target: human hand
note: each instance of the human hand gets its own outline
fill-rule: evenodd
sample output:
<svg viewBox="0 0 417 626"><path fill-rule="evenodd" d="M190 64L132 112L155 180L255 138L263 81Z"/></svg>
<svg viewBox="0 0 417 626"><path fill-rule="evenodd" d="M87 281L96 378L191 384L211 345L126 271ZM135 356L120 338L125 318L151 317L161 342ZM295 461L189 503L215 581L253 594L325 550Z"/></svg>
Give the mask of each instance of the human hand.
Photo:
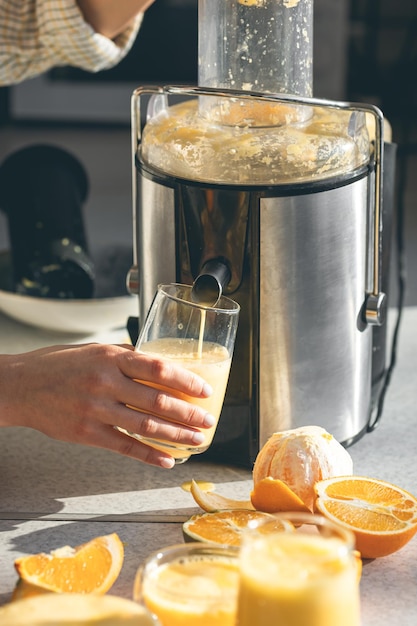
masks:
<svg viewBox="0 0 417 626"><path fill-rule="evenodd" d="M138 14L144 12L155 0L77 0L77 3L86 21L98 32L112 39L123 31L134 19Z"/></svg>
<svg viewBox="0 0 417 626"><path fill-rule="evenodd" d="M140 435L188 445L199 445L204 437L195 429L208 428L214 424L214 419L201 408L179 399L167 393L136 381L137 379L168 387L194 397L208 397L212 390L200 377L177 365L154 356L136 352L128 345L81 344L49 347L18 355L4 355L0 357L0 426L24 426L36 429L55 439L105 448L150 464L168 468L175 464L170 456L118 431L115 426Z"/></svg>

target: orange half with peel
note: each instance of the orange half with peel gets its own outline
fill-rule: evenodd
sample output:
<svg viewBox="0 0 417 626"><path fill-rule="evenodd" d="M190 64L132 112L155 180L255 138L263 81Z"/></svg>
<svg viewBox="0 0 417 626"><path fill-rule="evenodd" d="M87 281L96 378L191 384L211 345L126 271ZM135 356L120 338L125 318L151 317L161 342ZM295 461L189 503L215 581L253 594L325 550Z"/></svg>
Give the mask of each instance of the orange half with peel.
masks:
<svg viewBox="0 0 417 626"><path fill-rule="evenodd" d="M344 476L330 478L316 483L315 490L317 497L315 504L316 511L353 532L356 539L356 548L361 554L362 558L376 558L386 556L399 550L410 541L417 531L417 500L413 495L397 486L382 480L359 476Z"/></svg>
<svg viewBox="0 0 417 626"><path fill-rule="evenodd" d="M74 548L67 546L62 547L53 551L48 554L42 553L21 557L15 560L15 568L20 578L17 584L14 596L14 600L47 592L104 594L110 589L121 571L124 558L124 549L121 541L117 534L113 534L97 537L86 543Z"/></svg>

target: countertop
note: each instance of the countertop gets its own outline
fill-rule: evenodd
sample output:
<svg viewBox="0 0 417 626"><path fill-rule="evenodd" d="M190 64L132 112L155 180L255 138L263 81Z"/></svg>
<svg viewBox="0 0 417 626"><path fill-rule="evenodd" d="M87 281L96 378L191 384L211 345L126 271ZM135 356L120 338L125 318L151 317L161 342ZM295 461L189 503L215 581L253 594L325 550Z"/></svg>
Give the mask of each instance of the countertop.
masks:
<svg viewBox="0 0 417 626"><path fill-rule="evenodd" d="M0 604L8 601L17 579L13 564L16 558L24 554L50 550L65 545L78 545L97 535L117 532L125 545L125 563L111 593L130 598L136 569L144 558L154 550L182 541L181 520L199 511L190 495L181 488L182 483L192 478L214 482L218 492L238 498L247 498L252 485L251 472L247 469L193 459L171 470L153 468L107 451L53 441L35 431L18 428L0 430ZM354 464L354 473L387 480L417 495L417 332L417 306L404 309L400 332L397 362L386 398L384 411L380 425L349 448ZM393 555L364 563L361 585L362 626L414 626L417 622L417 535L408 545ZM124 329L97 336L87 337L52 334L25 326L0 314L0 352L24 351L55 343L77 343L83 341L125 341L127 335Z"/></svg>

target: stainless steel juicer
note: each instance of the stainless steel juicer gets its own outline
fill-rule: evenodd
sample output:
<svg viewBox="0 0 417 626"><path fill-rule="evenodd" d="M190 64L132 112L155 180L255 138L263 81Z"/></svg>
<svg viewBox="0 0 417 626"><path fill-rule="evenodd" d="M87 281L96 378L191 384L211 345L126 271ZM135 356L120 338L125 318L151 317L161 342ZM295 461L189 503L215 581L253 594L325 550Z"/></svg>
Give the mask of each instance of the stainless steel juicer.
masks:
<svg viewBox="0 0 417 626"><path fill-rule="evenodd" d="M207 455L250 466L259 449L273 432L310 424L321 425L347 446L372 427L385 372L387 290L395 149L384 141L384 117L376 106L312 98L312 44L313 0L199 0L199 86L138 87L132 97L134 264L128 276L129 290L139 296L138 319L144 319L159 282L194 283L195 293L205 299L225 292L241 305L241 315L226 400L214 442Z"/></svg>

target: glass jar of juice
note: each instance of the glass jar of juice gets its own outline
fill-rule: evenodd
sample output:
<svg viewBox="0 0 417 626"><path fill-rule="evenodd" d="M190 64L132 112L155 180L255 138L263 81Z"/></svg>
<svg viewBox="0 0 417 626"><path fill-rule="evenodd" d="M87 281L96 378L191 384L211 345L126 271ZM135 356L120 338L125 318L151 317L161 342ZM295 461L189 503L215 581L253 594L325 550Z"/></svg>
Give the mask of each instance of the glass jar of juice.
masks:
<svg viewBox="0 0 417 626"><path fill-rule="evenodd" d="M159 620L162 626L235 626L236 606L239 579L238 566L238 548L193 542L167 547L151 555L137 572L134 585L134 599L147 607Z"/></svg>
<svg viewBox="0 0 417 626"><path fill-rule="evenodd" d="M240 556L240 582L237 613L238 626L333 626L360 626L359 582L360 566L354 551L354 539L353 534L318 515L294 513L273 516L293 525L283 531L277 530L274 521L254 520L243 534Z"/></svg>

